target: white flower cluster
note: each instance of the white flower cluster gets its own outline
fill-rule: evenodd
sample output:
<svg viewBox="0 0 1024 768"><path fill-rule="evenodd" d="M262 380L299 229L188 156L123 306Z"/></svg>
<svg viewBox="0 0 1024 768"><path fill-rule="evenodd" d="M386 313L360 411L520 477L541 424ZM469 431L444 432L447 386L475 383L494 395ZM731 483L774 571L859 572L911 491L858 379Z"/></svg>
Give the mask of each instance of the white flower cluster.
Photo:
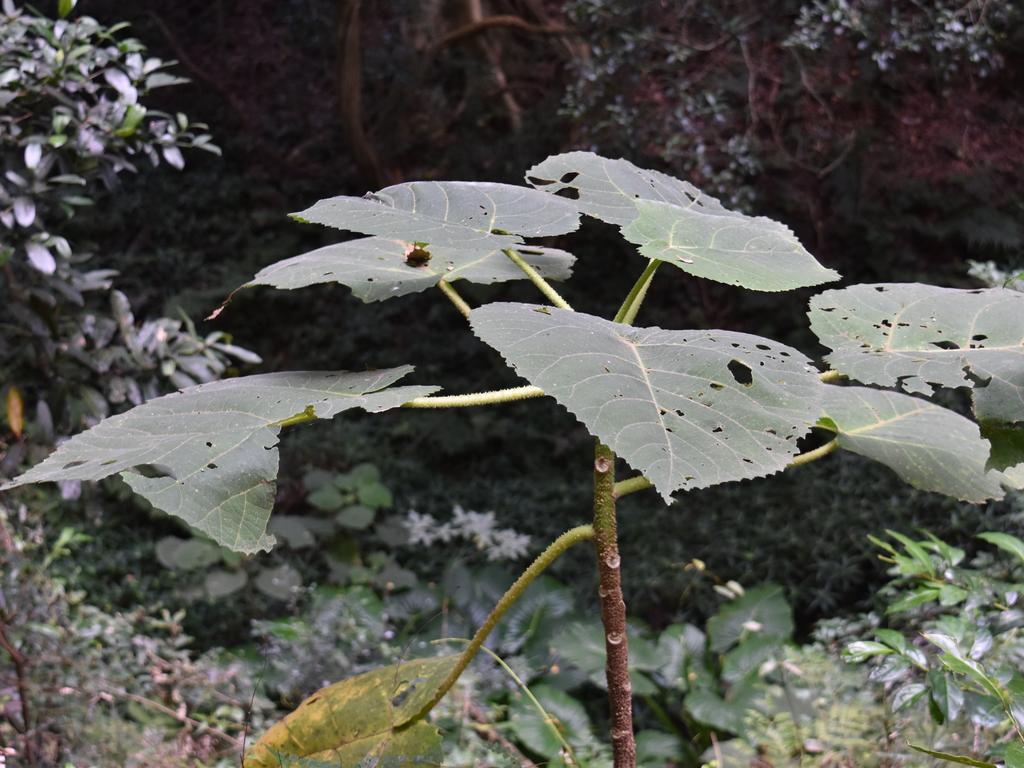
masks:
<svg viewBox="0 0 1024 768"><path fill-rule="evenodd" d="M530 537L510 529L497 528L494 512L482 513L464 510L460 505L454 505L452 520L441 523L431 515L409 510L404 522L409 533L409 543L429 546L438 543L448 543L459 540L471 542L492 561L519 559L527 554Z"/></svg>

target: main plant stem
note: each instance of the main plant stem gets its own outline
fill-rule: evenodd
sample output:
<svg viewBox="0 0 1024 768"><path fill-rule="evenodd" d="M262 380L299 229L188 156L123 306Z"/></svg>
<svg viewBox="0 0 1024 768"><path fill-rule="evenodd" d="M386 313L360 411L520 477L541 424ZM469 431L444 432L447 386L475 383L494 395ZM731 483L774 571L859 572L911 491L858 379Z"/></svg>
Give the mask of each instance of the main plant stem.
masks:
<svg viewBox="0 0 1024 768"><path fill-rule="evenodd" d="M606 648L606 675L609 698L611 735L615 768L636 768L636 751L632 718L632 692L628 666L628 645L625 604L622 592L620 572L621 560L618 549L615 493L615 455L608 447L598 442L595 449L594 478L594 540L599 576L599 593Z"/></svg>

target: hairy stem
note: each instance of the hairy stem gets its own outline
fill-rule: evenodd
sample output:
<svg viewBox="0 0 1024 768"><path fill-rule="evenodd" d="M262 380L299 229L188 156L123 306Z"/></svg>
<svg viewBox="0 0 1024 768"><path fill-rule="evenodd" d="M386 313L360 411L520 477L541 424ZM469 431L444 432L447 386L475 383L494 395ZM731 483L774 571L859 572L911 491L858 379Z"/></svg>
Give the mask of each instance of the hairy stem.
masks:
<svg viewBox="0 0 1024 768"><path fill-rule="evenodd" d="M451 284L442 279L438 284L438 288L446 295L456 308L463 316L468 318L472 308L465 301Z"/></svg>
<svg viewBox="0 0 1024 768"><path fill-rule="evenodd" d="M616 499L654 487L652 482L642 475L634 477L614 483L613 492ZM817 448L795 457L786 467L791 468L797 467L823 458L836 450L839 446L835 439Z"/></svg>
<svg viewBox="0 0 1024 768"><path fill-rule="evenodd" d="M522 594L530 584L562 554L571 547L579 542L593 539L595 535L594 527L590 525L582 525L565 532L554 541L531 564L507 590L472 639L456 665L446 678L435 695L410 722L414 722L423 717L433 709L456 682L479 650L497 623Z"/></svg>
<svg viewBox="0 0 1024 768"><path fill-rule="evenodd" d="M496 404L545 396L544 391L538 387L532 386L522 386L520 387L469 394L448 396L429 396L416 398L403 404L402 408L434 409L467 407Z"/></svg>
<svg viewBox="0 0 1024 768"><path fill-rule="evenodd" d="M595 449L594 478L594 516L593 527L599 579L599 593L606 648L606 675L609 698L611 735L615 768L636 768L636 750L632 718L632 691L628 668L628 645L625 604L621 587L620 567L621 561L618 548L615 494L615 456L611 449L598 442Z"/></svg>
<svg viewBox="0 0 1024 768"><path fill-rule="evenodd" d="M503 252L512 262L518 266L551 303L553 305L559 308L572 311L572 308L548 282L529 264L513 249L505 249Z"/></svg>
<svg viewBox="0 0 1024 768"><path fill-rule="evenodd" d="M642 475L639 475L628 479L616 482L614 485L614 495L616 499L653 487L652 482Z"/></svg>
<svg viewBox="0 0 1024 768"><path fill-rule="evenodd" d="M834 439L829 442L817 448L797 456L789 463L788 467L796 467L813 462L828 455L834 451L839 447L837 440Z"/></svg>
<svg viewBox="0 0 1024 768"><path fill-rule="evenodd" d="M844 377L845 375L835 370L829 370L822 373L818 377L820 381L827 383L835 382Z"/></svg>
<svg viewBox="0 0 1024 768"><path fill-rule="evenodd" d="M652 259L636 281L614 318L614 322L632 325L645 298L648 289L653 279L654 274L662 262L658 260Z"/></svg>

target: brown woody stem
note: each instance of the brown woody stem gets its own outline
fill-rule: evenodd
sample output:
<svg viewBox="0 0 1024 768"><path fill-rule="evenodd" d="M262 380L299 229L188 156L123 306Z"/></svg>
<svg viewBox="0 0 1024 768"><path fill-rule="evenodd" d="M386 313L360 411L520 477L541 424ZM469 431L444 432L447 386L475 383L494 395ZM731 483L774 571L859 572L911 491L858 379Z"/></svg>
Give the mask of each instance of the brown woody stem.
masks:
<svg viewBox="0 0 1024 768"><path fill-rule="evenodd" d="M599 578L599 593L606 648L606 674L609 696L611 735L615 768L636 768L636 751L632 718L632 691L628 668L628 644L625 605L621 587L620 568L621 560L618 549L615 492L615 455L608 447L598 442L595 451L594 478L594 513L593 526Z"/></svg>

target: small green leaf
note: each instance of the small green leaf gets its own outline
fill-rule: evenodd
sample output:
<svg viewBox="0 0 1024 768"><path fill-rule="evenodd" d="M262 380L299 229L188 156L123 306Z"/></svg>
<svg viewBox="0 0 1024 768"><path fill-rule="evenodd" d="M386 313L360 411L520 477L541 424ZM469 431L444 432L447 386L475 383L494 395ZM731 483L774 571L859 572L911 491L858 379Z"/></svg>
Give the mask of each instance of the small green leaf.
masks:
<svg viewBox="0 0 1024 768"><path fill-rule="evenodd" d="M363 530L370 526L374 521L376 514L375 510L366 506L358 505L354 505L343 509L335 518L336 522L343 527L354 530Z"/></svg>
<svg viewBox="0 0 1024 768"><path fill-rule="evenodd" d="M146 113L146 109L140 105L136 104L131 104L127 109L121 124L115 131L115 135L122 138L133 136Z"/></svg>
<svg viewBox="0 0 1024 768"><path fill-rule="evenodd" d="M948 753L933 750L908 742L908 746L916 751L930 756L939 759L963 765L974 766L977 768L999 768L996 764Z"/></svg>
<svg viewBox="0 0 1024 768"><path fill-rule="evenodd" d="M931 557L926 550L921 544L898 532L890 529L885 529L888 535L902 544L907 552L922 566L923 572L930 575L934 574L934 564Z"/></svg>
<svg viewBox="0 0 1024 768"><path fill-rule="evenodd" d="M898 712L911 706L917 701L926 693L928 689L926 685L919 683L909 683L900 687L893 692L891 699L891 705L894 712Z"/></svg>
<svg viewBox="0 0 1024 768"><path fill-rule="evenodd" d="M393 504L393 498L389 489L384 485L378 482L360 485L357 490L357 496L360 503L365 506L373 509L390 508Z"/></svg>
<svg viewBox="0 0 1024 768"><path fill-rule="evenodd" d="M306 497L307 502L315 508L325 511L334 511L343 507L349 500L334 486L329 485L327 486L322 486L311 493Z"/></svg>
<svg viewBox="0 0 1024 768"><path fill-rule="evenodd" d="M886 613L897 613L907 611L922 605L939 600L941 596L941 590L937 588L927 587L923 587L911 591L907 593L902 597L889 605L886 610Z"/></svg>
<svg viewBox="0 0 1024 768"><path fill-rule="evenodd" d="M854 641L845 646L842 652L842 656L844 660L850 663L860 663L874 657L890 655L897 652L888 645L879 642L871 641Z"/></svg>
<svg viewBox="0 0 1024 768"><path fill-rule="evenodd" d="M72 11L77 4L77 0L59 0L58 7L58 14L59 18L66 18Z"/></svg>
<svg viewBox="0 0 1024 768"><path fill-rule="evenodd" d="M1024 541L1018 538L1008 534L996 532L983 532L977 537L1015 556L1024 563Z"/></svg>
<svg viewBox="0 0 1024 768"><path fill-rule="evenodd" d="M888 629L876 629L875 634L878 639L897 652L901 654L905 653L907 646L907 642L903 635L894 630Z"/></svg>

